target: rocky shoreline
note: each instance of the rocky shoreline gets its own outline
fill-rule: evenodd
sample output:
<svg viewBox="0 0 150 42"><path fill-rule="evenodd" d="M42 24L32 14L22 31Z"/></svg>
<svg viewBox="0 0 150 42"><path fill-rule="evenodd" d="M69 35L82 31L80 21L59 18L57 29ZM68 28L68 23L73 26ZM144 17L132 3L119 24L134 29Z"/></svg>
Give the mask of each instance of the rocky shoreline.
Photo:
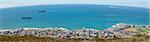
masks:
<svg viewBox="0 0 150 42"><path fill-rule="evenodd" d="M128 39L132 41L134 41L135 38L135 42L136 41L138 37L141 41L141 38L145 40L143 41L147 41L144 39L149 39L150 33L150 27L148 24L147 26L143 25L135 25L127 24L119 23L115 25L114 25L110 28L103 30L87 29L83 28L83 29L74 30L70 30L65 28L27 28L12 30L0 30L0 36L1 34L0 39L1 37L0 41L6 41L3 39L7 39L4 37L10 37L10 38L15 36L19 37L17 36L21 37L24 36L22 37L29 35L39 38L43 38L44 36L44 38L55 39L61 39L59 40L64 39L72 39L87 40L91 40L98 41L98 39L105 40L103 41L107 40L111 40L124 39ZM1 40L2 39L4 40Z"/></svg>

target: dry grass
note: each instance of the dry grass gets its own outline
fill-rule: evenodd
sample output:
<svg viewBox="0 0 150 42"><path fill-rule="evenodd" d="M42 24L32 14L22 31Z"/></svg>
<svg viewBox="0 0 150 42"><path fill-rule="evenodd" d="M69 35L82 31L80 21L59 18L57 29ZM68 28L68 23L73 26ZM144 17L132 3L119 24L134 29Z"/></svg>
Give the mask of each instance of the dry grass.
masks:
<svg viewBox="0 0 150 42"><path fill-rule="evenodd" d="M137 35L134 36L134 38L126 39L94 39L90 40L86 39L66 39L56 38L58 39L54 38L42 37L37 37L33 36L29 35L31 36L28 35L26 36L0 36L0 42L2 42L6 41L6 42L10 41L14 42L18 41L25 42L150 42L148 41L149 39L150 41L149 36Z"/></svg>

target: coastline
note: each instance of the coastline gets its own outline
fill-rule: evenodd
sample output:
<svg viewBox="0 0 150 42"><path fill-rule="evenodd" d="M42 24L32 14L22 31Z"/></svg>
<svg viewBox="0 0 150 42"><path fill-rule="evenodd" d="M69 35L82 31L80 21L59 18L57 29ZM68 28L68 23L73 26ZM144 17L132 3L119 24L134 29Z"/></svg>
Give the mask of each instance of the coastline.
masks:
<svg viewBox="0 0 150 42"><path fill-rule="evenodd" d="M34 37L41 38L45 37L44 38L59 39L73 39L88 40L93 40L97 39L108 40L123 39L128 39L130 40L134 38L147 38L147 36L149 40L150 34L150 26L148 25L134 25L121 23L117 23L119 24L114 25L110 28L108 28L104 30L88 29L85 28L76 30L71 30L64 28L24 28L20 29L8 30L9 29L5 30L7 29L3 30L0 30L0 34L2 38L1 37L0 42L3 37L5 38L2 40L2 41L6 39L5 37L18 37L18 36L20 37L28 35L30 35Z"/></svg>

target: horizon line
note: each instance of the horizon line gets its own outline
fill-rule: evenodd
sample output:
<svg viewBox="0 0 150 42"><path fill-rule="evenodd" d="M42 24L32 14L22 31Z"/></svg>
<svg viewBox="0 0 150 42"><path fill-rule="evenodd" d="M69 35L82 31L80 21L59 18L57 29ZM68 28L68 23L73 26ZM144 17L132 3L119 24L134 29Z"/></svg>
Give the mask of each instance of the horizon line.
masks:
<svg viewBox="0 0 150 42"><path fill-rule="evenodd" d="M68 3L33 3L35 4L25 3L16 5L12 4L13 5L7 4L1 4L0 2L0 9L10 8L17 7L32 6L36 6L43 5L61 5L70 4ZM79 4L83 5L81 4L94 5L108 5L121 6L133 7L146 8L150 9L149 5L148 7L133 6L131 5L123 5L111 4L103 4L105 3L98 4L92 3L94 4L88 3L70 3L73 4Z"/></svg>

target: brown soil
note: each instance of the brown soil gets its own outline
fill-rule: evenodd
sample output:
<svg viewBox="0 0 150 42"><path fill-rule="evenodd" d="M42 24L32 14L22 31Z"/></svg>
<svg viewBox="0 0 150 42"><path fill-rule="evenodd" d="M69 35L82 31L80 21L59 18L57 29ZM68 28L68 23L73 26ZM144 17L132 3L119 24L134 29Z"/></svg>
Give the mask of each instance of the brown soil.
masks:
<svg viewBox="0 0 150 42"><path fill-rule="evenodd" d="M118 38L114 39L94 39L90 40L86 39L68 39L56 38L58 39L54 38L42 37L28 36L0 36L0 42L150 42L149 36L144 36L138 35L133 38L127 39L116 39Z"/></svg>

